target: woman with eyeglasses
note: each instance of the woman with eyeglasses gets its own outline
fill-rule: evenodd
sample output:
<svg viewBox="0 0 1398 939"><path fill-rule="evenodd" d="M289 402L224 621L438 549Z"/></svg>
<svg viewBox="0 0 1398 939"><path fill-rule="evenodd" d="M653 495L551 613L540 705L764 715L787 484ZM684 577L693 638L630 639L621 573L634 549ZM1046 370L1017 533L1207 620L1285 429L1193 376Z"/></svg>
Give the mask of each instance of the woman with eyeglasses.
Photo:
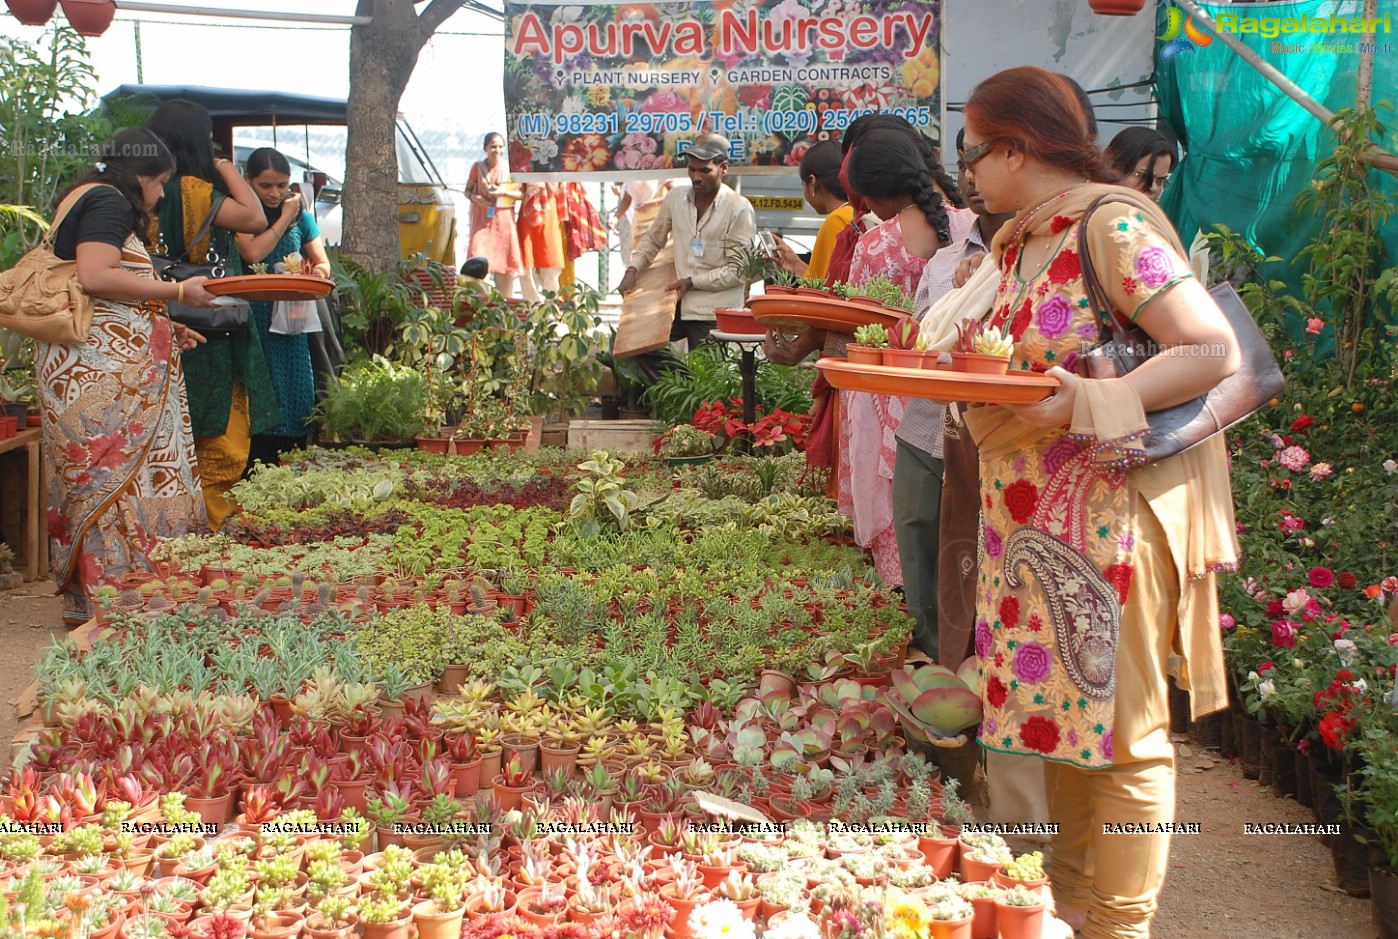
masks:
<svg viewBox="0 0 1398 939"><path fill-rule="evenodd" d="M989 750L1042 763L1050 816L1057 824L1050 875L1058 915L1089 939L1133 939L1147 935L1167 869L1176 777L1169 719L1167 669L1188 685L1195 717L1227 707L1215 574L1237 567L1237 542L1222 434L1164 461L1145 464L1146 415L1195 398L1238 369L1237 340L1221 311L1192 273L1172 226L1154 203L1121 185L1095 144L1083 107L1066 80L1042 69L1022 67L1000 72L976 86L965 106L964 163L988 211L1015 213L992 241L990 260L999 274L988 322L1012 335L1011 373L1045 373L1061 382L1053 395L1036 405L978 405L962 411L980 457L980 558L976 588L975 650L979 660L984 714L978 742ZM1103 330L1084 281L1082 248L1089 254L1112 317L1137 324L1160 351L1121 379L1079 378L1076 360ZM932 237L916 212L901 216L909 244Z"/></svg>
<svg viewBox="0 0 1398 939"><path fill-rule="evenodd" d="M1146 194L1158 202L1178 160L1176 148L1162 133L1146 127L1130 127L1118 133L1107 147L1105 155L1116 173L1119 184Z"/></svg>

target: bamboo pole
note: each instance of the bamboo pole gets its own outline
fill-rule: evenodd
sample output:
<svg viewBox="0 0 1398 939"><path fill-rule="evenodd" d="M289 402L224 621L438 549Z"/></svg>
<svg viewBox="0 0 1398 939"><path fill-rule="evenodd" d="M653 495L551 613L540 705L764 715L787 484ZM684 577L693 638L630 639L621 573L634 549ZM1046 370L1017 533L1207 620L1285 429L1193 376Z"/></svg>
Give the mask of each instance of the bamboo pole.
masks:
<svg viewBox="0 0 1398 939"><path fill-rule="evenodd" d="M1360 41L1360 59L1357 83L1357 107L1361 110L1367 110L1371 107L1374 49L1375 42L1365 43ZM1377 0L1364 0L1363 14L1366 20L1377 19Z"/></svg>
<svg viewBox="0 0 1398 939"><path fill-rule="evenodd" d="M1192 0L1175 0L1177 6L1183 9L1204 29L1233 51L1250 66L1309 113L1328 126L1334 122L1334 113L1311 97L1302 89L1271 65L1263 60L1250 48L1230 32L1220 29L1209 15ZM1359 158L1377 168L1398 176L1398 157L1375 145L1371 144L1369 149ZM1372 52L1368 59L1369 69L1367 83L1363 83L1365 78L1364 60L1361 56L1361 101L1367 100L1372 84ZM1375 0L1365 0L1366 16L1372 10L1376 12Z"/></svg>

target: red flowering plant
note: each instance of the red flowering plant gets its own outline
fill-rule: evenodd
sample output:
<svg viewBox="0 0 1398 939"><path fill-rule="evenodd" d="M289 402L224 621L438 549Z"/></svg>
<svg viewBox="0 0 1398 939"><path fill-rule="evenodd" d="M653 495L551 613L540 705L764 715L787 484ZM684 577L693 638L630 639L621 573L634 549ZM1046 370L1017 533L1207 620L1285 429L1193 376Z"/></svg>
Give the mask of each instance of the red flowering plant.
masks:
<svg viewBox="0 0 1398 939"><path fill-rule="evenodd" d="M1209 240L1225 261L1215 271L1247 280L1239 291L1278 355L1287 382L1285 392L1228 435L1240 555L1239 570L1220 576L1223 641L1233 685L1246 708L1291 729L1298 744L1342 745L1353 736L1353 711L1367 699L1344 690L1355 683L1336 679L1347 672L1357 681L1371 680L1394 661L1384 606L1398 588L1398 398L1394 386L1398 329L1381 325L1398 300L1398 268L1383 274L1354 255L1341 278L1333 267L1321 272L1340 249L1332 234L1318 238L1302 254L1318 266L1296 296L1288 295L1286 285L1259 273L1273 259L1225 229ZM1334 293L1342 282L1364 287L1357 306ZM1333 166L1321 174L1326 192L1336 192ZM1328 217L1341 209L1338 203L1324 208L1326 230L1339 224ZM1364 226L1338 226L1363 235ZM1364 326L1365 309L1374 315Z"/></svg>
<svg viewBox="0 0 1398 939"><path fill-rule="evenodd" d="M725 402L717 401L706 402L695 412L691 425L715 436L719 442L719 449L726 449L746 435L751 435L753 446L775 454L788 452L793 449L802 449L810 429L810 416L803 414L795 414L777 407L764 414L761 407L756 408L756 420L749 424L743 420L741 399L734 397Z"/></svg>

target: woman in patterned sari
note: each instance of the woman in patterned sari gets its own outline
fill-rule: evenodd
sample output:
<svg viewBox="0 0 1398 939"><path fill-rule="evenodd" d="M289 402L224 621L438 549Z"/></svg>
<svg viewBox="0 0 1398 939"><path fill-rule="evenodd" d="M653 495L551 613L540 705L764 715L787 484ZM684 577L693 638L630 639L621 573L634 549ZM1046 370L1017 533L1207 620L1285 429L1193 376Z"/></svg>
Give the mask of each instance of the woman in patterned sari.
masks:
<svg viewBox="0 0 1398 939"><path fill-rule="evenodd" d="M1090 939L1147 937L1165 874L1174 806L1174 756L1169 734L1167 667L1191 690L1195 716L1226 707L1214 573L1236 565L1236 544L1223 435L1167 460L1144 466L1145 414L1193 399L1238 368L1237 338L1203 287L1194 279L1172 226L1150 201L1113 185L1075 92L1061 76L1026 66L997 74L976 87L965 107L964 164L989 211L1016 213L993 240L991 255L1001 274L989 321L1013 334L1012 372L1045 372L1062 382L1056 393L1036 406L971 406L964 418L980 454L981 540L975 631L984 705L980 745L1018 758L1043 759L1050 818L1061 827L1053 842L1051 883L1059 915ZM1115 316L1139 324L1161 351L1123 379L1092 380L1076 377L1076 358L1100 333L1084 284L1077 235L1087 207L1101 196L1113 197L1090 214L1085 242ZM919 213L901 217L908 245L931 239Z"/></svg>
<svg viewBox="0 0 1398 939"><path fill-rule="evenodd" d="M176 537L205 526L205 511L196 476L196 463L179 354L203 340L198 334L170 323L164 313L164 301L177 299L191 306L209 306L213 301L197 277L175 284L155 279L146 246L150 216L176 166L167 148L149 130L123 130L102 146L99 164L74 185L99 184L82 193L56 228L54 250L61 259L76 260L78 281L94 299L95 315L86 340L70 345L36 342L36 361L49 492L48 524L55 577L65 598L64 619L72 626L91 618L91 597L98 587L129 572L150 570L147 552L159 539Z"/></svg>
<svg viewBox="0 0 1398 939"><path fill-rule="evenodd" d="M152 244L161 244L167 256L202 264L216 254L234 274L243 273L234 243L234 232L258 234L268 227L260 202L231 160L215 157L212 142L212 122L206 109L196 103L177 99L163 103L146 124L170 149L179 170L165 186L165 196L152 220ZM275 393L259 339L250 320L242 329L226 336L212 336L185 357L186 388L204 498L211 528L217 531L234 506L227 491L240 480L248 463L252 435L272 429L278 421ZM192 246L187 242L199 232L210 211L215 192L224 196L209 234Z"/></svg>

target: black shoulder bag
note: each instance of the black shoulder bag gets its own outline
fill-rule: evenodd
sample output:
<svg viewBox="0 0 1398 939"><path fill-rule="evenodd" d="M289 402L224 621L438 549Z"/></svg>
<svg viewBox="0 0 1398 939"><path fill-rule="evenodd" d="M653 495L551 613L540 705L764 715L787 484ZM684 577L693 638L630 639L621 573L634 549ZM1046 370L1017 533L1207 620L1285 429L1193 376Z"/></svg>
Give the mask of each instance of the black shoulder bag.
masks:
<svg viewBox="0 0 1398 939"><path fill-rule="evenodd" d="M1158 462L1188 449L1214 435L1227 430L1251 416L1284 390L1285 382L1268 343L1236 291L1226 281L1208 290L1236 335L1241 361L1239 369L1205 394L1190 401L1146 415L1150 429L1144 443L1146 463ZM1085 289L1100 326L1100 342L1079 356L1079 374L1098 379L1123 377L1159 351L1152 339L1137 325L1123 326L1096 273L1087 238L1089 216L1105 202L1133 203L1120 193L1111 193L1098 198L1084 211L1078 234L1078 247Z"/></svg>
<svg viewBox="0 0 1398 939"><path fill-rule="evenodd" d="M250 305L245 301L230 302L222 298L217 306L205 308L196 308L172 300L168 302L168 315L171 320L193 329L208 338L228 337L244 329L249 319ZM187 260L190 246L198 243L210 231L219 208L226 198L224 193L214 190L209 213L181 256L177 258L151 253L151 260L156 276L163 280L177 282L196 276L202 276L213 279L224 276L227 272L222 260L213 251L211 238L208 263L196 264Z"/></svg>

